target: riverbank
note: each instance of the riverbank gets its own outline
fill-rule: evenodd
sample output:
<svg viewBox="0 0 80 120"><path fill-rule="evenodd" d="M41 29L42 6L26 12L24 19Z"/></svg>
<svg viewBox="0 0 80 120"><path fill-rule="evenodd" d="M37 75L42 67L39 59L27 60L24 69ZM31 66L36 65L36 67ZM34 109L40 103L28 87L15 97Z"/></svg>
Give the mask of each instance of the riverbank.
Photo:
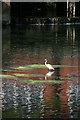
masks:
<svg viewBox="0 0 80 120"><path fill-rule="evenodd" d="M30 25L28 24L32 25L30 24L41 25L48 25L52 24L50 25L59 24L71 24L69 23L74 24L80 24L80 17L65 17L67 16L63 17L58 17L56 15L52 14L54 15L51 17L46 17L46 14L45 17L39 17L38 15L36 18L34 14L34 17L27 17L29 16L23 17L15 17L12 15L11 14L11 10L10 3L6 2L5 4L3 1L2 6L2 24L5 25L11 25L9 24L14 25L18 25L18 24L22 25L20 24L24 25L22 24L26 25ZM57 17L53 17L55 16Z"/></svg>
<svg viewBox="0 0 80 120"><path fill-rule="evenodd" d="M9 16L9 18L8 18L7 16L7 19L4 20L3 18L3 23L2 21L3 25L11 25L9 24L14 25L20 25L18 24L23 25L48 25L61 24L80 24L80 17L61 17L47 18L11 18L11 21ZM6 18L6 16L4 17Z"/></svg>
<svg viewBox="0 0 80 120"><path fill-rule="evenodd" d="M47 25L62 24L80 24L80 17L50 17L52 18L48 17L24 17L26 18L22 17L23 18L19 17L21 18L17 17L17 19L15 16L15 19L12 15L11 17L10 7L10 3L3 3L2 6L3 4L2 11L2 24L5 25L11 25L9 24L14 25L20 25L18 24L23 25L33 25L31 24L38 25Z"/></svg>

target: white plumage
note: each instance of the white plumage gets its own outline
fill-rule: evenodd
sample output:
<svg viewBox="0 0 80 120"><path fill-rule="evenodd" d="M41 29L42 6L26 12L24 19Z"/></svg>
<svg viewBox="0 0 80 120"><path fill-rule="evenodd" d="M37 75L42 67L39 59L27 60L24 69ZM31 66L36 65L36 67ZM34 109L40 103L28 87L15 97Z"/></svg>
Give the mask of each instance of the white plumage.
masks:
<svg viewBox="0 0 80 120"><path fill-rule="evenodd" d="M47 64L47 59L45 59L45 63L46 67L48 67L49 70L54 70L54 68L49 64Z"/></svg>
<svg viewBox="0 0 80 120"><path fill-rule="evenodd" d="M47 77L51 77L54 72L55 71L49 71L46 75Z"/></svg>
<svg viewBox="0 0 80 120"><path fill-rule="evenodd" d="M47 77L52 77L52 76L54 72L55 71L49 71L45 76L45 80L47 80Z"/></svg>

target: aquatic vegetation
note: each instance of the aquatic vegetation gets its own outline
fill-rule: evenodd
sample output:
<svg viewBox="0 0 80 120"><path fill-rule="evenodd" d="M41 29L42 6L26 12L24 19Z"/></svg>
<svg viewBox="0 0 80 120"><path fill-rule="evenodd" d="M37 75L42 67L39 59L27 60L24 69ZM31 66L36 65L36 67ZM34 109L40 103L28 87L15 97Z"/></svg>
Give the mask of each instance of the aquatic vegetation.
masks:
<svg viewBox="0 0 80 120"><path fill-rule="evenodd" d="M29 82L33 84L36 83L52 83L59 84L64 82L65 81L55 80L34 80L31 79L27 80L19 80L22 82Z"/></svg>
<svg viewBox="0 0 80 120"><path fill-rule="evenodd" d="M7 78L14 79L18 79L14 76L10 75L0 75L0 78Z"/></svg>
<svg viewBox="0 0 80 120"><path fill-rule="evenodd" d="M45 65L41 64L32 64L34 65L29 65L16 67L11 67L11 69L17 70L27 70L32 69L43 68L47 68L48 69ZM57 68L70 67L80 67L80 66L73 66L61 65L52 65L52 67ZM4 70L3 69L3 71L4 71ZM6 71L6 70L5 69L5 71ZM8 70L7 69L7 71L8 71ZM11 70L11 71L12 71L13 70Z"/></svg>
<svg viewBox="0 0 80 120"><path fill-rule="evenodd" d="M38 74L12 74L18 77L44 77L46 75Z"/></svg>
<svg viewBox="0 0 80 120"><path fill-rule="evenodd" d="M54 76L56 77L51 76L50 79L51 80L42 80L44 79L40 80L41 77L45 77L46 75L45 73L45 75L42 73L38 74L34 73L35 74L31 73L25 72L27 70L32 69L30 70L36 69L40 68L38 69L42 68L45 69L43 68L48 69L45 65L39 64L32 64L34 65L29 65L23 66L15 67L8 69L1 70L4 72L2 73L4 74L0 75L0 78L4 79L3 78L11 79L16 80L14 79L19 79L20 82L28 82L33 84L36 83L54 83L58 84L63 83L64 80L69 79L67 76L62 77L58 76L60 77ZM61 67L59 68L64 67L77 67L75 66L58 65L53 65L54 68L58 68ZM24 79L22 80L20 79L25 78L27 79L25 81ZM36 78L38 80L35 80L35 76ZM5 72L7 72L7 76L6 73ZM31 77L33 78L30 78Z"/></svg>
<svg viewBox="0 0 80 120"><path fill-rule="evenodd" d="M34 65L29 65L16 67L12 67L12 69L25 70L29 69L42 68L46 68L46 66L41 64L32 64Z"/></svg>

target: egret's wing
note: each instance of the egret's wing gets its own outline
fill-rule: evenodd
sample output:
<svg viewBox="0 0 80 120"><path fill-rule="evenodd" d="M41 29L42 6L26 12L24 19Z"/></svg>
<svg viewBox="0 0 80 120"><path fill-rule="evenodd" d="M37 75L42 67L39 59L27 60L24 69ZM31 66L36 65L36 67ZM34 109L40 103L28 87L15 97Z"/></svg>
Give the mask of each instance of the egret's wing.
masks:
<svg viewBox="0 0 80 120"><path fill-rule="evenodd" d="M50 69L55 69L49 64L45 65Z"/></svg>

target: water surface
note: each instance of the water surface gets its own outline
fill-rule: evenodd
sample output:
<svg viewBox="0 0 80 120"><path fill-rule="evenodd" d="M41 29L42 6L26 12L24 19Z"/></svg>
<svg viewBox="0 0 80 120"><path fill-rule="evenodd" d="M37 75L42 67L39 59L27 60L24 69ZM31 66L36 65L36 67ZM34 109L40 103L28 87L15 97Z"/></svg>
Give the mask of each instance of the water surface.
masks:
<svg viewBox="0 0 80 120"><path fill-rule="evenodd" d="M3 69L2 67L3 75L2 74L3 80L2 79L3 89L3 97L2 95L3 102L2 106L3 110L2 115L3 118L80 118L80 84L79 80L80 78L79 71L80 67L79 63L80 51L79 45L80 47L80 26L75 25L75 26L60 25L46 26L38 26L32 25L34 26L23 26L7 27L3 28ZM50 64L56 69L52 72L48 70L48 69L44 64L44 59L47 59Z"/></svg>

